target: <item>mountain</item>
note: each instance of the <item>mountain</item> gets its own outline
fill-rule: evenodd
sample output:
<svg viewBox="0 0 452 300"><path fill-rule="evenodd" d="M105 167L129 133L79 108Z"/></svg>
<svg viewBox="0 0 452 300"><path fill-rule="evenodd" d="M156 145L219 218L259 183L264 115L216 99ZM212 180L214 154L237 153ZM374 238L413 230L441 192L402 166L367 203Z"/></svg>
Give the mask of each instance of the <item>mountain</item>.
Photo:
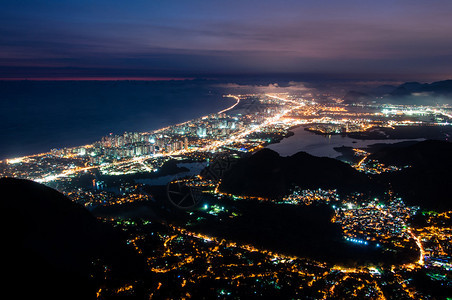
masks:
<svg viewBox="0 0 452 300"><path fill-rule="evenodd" d="M393 96L406 96L412 95L416 93L429 93L436 96L443 95L452 95L452 80L446 80L434 82L430 84L426 83L423 84L418 82L408 82L398 86L395 90L390 93Z"/></svg>
<svg viewBox="0 0 452 300"><path fill-rule="evenodd" d="M452 144L451 142L436 140L428 140L414 143L400 143L398 147L391 146L387 147L383 147L368 158L375 159L383 163L391 165L402 166L409 165L413 167L420 168L443 167L452 167Z"/></svg>
<svg viewBox="0 0 452 300"><path fill-rule="evenodd" d="M402 96L411 95L411 93L417 92L421 91L424 85L418 82L407 82L403 84L402 84L397 87L391 92L390 93L391 96Z"/></svg>
<svg viewBox="0 0 452 300"><path fill-rule="evenodd" d="M374 101L378 98L384 97L394 91L398 87L391 85L382 85L375 87L361 87L359 91L355 90L351 90L346 93L342 99L343 99L345 103L370 102Z"/></svg>
<svg viewBox="0 0 452 300"><path fill-rule="evenodd" d="M372 94L376 96L381 97L386 95L392 92L396 87L397 86L391 85L385 84L387 85L381 85L373 89L372 90Z"/></svg>
<svg viewBox="0 0 452 300"><path fill-rule="evenodd" d="M349 90L342 98L344 102L349 104L363 102L363 103L376 101L377 99L385 96L389 94L397 88L397 86L391 85L385 84L387 85L373 86L360 86L353 90Z"/></svg>
<svg viewBox="0 0 452 300"><path fill-rule="evenodd" d="M386 85L379 86L375 88L365 88L356 90L352 90L346 93L343 99L345 103L369 102L376 101L381 103L408 104L423 104L427 105L441 103L452 103L452 80L445 80L431 83L409 82L404 83L398 86Z"/></svg>
<svg viewBox="0 0 452 300"><path fill-rule="evenodd" d="M389 165L410 166L398 172L387 173L380 175L378 179L390 184L394 191L400 195L412 205L418 205L424 208L440 210L452 210L452 202L450 196L450 184L452 181L452 142L433 140L427 140L411 145L402 145L399 147L384 147L368 157Z"/></svg>
<svg viewBox="0 0 452 300"><path fill-rule="evenodd" d="M419 143L401 143L398 147L394 146L386 147L382 146L369 157L385 164L406 167L399 171L375 175L370 178L366 175L357 171L347 164L335 159L323 157L316 157L303 152L287 157L282 157L270 149L263 149L251 156L241 159L228 171L224 175L219 188L223 192L238 195L271 198L278 198L284 196L294 186L298 186L303 189L336 189L340 192L378 192L391 187L396 194L400 196L411 205L418 205L425 209L446 210L452 210L452 202L450 198L450 182L452 182L452 143L444 141L432 140L427 140Z"/></svg>
<svg viewBox="0 0 452 300"><path fill-rule="evenodd" d="M224 192L239 195L254 196L272 198L277 198L286 194L292 186L298 186L301 188L311 189L318 188L346 190L361 190L366 188L369 183L367 176L355 170L347 164L335 159L324 157L316 157L304 152L300 152L288 157L282 157L274 151L269 149L262 149L251 156L240 160L228 171L224 175L219 189Z"/></svg>
<svg viewBox="0 0 452 300"><path fill-rule="evenodd" d="M355 91L350 91L343 97L344 103L349 103L347 104L362 102L367 102L373 99L373 97L369 94L361 92Z"/></svg>
<svg viewBox="0 0 452 300"><path fill-rule="evenodd" d="M6 283L10 290L15 290L19 298L29 298L58 299L94 299L100 285L105 284L103 272L107 266L112 270L108 276L117 281L134 278L143 271L139 267L142 263L140 258L122 240L119 232L96 219L83 207L74 203L69 199L57 191L32 181L9 178L0 178L0 189L1 234L3 238L4 262L1 269L7 276Z"/></svg>
<svg viewBox="0 0 452 300"><path fill-rule="evenodd" d="M431 83L408 82L399 86L388 95L380 100L382 102L405 104L416 104L431 105L452 103L452 80L445 80Z"/></svg>

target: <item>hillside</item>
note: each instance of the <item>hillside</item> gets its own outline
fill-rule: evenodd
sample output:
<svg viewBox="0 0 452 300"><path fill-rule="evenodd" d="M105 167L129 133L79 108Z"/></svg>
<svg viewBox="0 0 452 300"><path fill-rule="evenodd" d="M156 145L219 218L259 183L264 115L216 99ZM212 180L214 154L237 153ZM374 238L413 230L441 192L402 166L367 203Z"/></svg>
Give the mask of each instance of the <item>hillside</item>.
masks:
<svg viewBox="0 0 452 300"><path fill-rule="evenodd" d="M372 102L402 104L410 104L433 105L445 103L448 104L452 103L452 80L444 80L430 83L408 82L396 86L386 85L368 89L358 88L348 91L343 97L344 103Z"/></svg>
<svg viewBox="0 0 452 300"><path fill-rule="evenodd" d="M404 96L411 95L415 93L430 93L438 95L448 95L452 94L452 80L446 80L434 82L430 84L426 83L423 84L418 82L408 82L401 85L391 92L390 94L394 96Z"/></svg>
<svg viewBox="0 0 452 300"><path fill-rule="evenodd" d="M440 166L451 167L452 159L451 160L452 152L452 143L446 141L434 140L428 140L420 142L414 144L410 143L401 143L399 147L383 147L368 158L372 159L376 159L383 163L400 166L409 165L416 167L427 167Z"/></svg>
<svg viewBox="0 0 452 300"><path fill-rule="evenodd" d="M1 234L3 238L3 248L6 252L7 262L2 265L2 271L8 274L7 285L22 293L20 298L26 298L43 296L44 299L94 299L99 286L104 282L102 273L105 265L112 269L111 278L117 280L130 279L142 271L139 268L140 260L131 249L125 246L121 239L120 234L96 219L83 207L71 202L68 198L56 191L43 185L31 181L9 178L0 178L0 190Z"/></svg>
<svg viewBox="0 0 452 300"><path fill-rule="evenodd" d="M375 159L385 164L401 166L411 166L398 172L383 174L377 179L391 185L395 192L403 196L411 205L418 205L424 208L442 210L452 210L452 202L450 196L450 184L452 181L452 143L446 141L428 140L416 144L398 147L383 147L368 158Z"/></svg>
<svg viewBox="0 0 452 300"><path fill-rule="evenodd" d="M250 157L242 159L227 172L225 174L220 186L221 191L238 195L256 196L272 198L280 197L287 193L290 188L296 185L302 188L335 188L343 191L352 190L361 190L366 188L369 183L367 176L355 170L348 165L342 162L331 158L323 157L316 157L301 151L289 157L282 157L277 153L269 149L263 149Z"/></svg>

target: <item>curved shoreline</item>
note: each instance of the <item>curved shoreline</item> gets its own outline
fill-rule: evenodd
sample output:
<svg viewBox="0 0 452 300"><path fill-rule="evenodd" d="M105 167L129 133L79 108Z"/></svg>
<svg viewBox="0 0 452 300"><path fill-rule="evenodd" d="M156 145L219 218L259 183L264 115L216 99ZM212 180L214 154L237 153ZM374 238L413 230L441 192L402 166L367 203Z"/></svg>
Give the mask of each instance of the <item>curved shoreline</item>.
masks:
<svg viewBox="0 0 452 300"><path fill-rule="evenodd" d="M140 134L146 134L157 133L175 126L181 126L193 121L194 120L198 118L194 118L181 123L175 124L170 125L163 128L157 129L152 131L140 132ZM232 109L237 105L239 104L240 100L240 98L236 96L230 95L225 96L235 98L237 102L231 106L225 109L218 112L212 114L220 114L224 112L228 111ZM205 116L198 117L201 118L203 118L207 116L206 114Z"/></svg>
<svg viewBox="0 0 452 300"><path fill-rule="evenodd" d="M31 154L18 157L0 159L0 163L6 162L9 161L20 161L27 158L36 157L51 154L50 149L49 151L38 153L33 153ZM184 122L176 124L174 124L161 128L155 130L147 131L140 131L139 134L145 134L158 133L174 126L180 126L189 123L198 118L192 118ZM211 113L214 114L220 114L233 109L235 107L240 103L240 98L236 96L230 94L222 96L225 98L233 98L237 101L236 102L227 108L217 112ZM67 148L88 147L92 145L92 143L90 144L80 145L76 146L66 147ZM199 118L203 118L207 116L208 115L203 115L205 116L197 117Z"/></svg>
<svg viewBox="0 0 452 300"><path fill-rule="evenodd" d="M223 97L228 97L236 99L236 103L231 106L230 107L219 112L216 114L220 114L223 113L232 109L240 103L240 98L236 96L230 94Z"/></svg>

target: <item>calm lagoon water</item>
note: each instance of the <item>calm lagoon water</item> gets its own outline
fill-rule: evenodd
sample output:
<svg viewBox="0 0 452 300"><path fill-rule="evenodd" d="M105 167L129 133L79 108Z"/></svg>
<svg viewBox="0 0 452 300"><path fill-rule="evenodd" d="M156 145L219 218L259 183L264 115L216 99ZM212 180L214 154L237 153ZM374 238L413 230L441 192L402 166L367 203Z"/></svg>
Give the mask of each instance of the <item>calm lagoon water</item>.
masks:
<svg viewBox="0 0 452 300"><path fill-rule="evenodd" d="M180 178L187 176L190 176L197 175L206 167L207 163L205 162L194 162L192 163L178 163L177 166L180 167L185 167L190 170L189 171L183 172L173 175L161 176L156 178L148 179L150 178L144 179L139 179L135 180L136 182L144 184L155 185L165 185L171 181Z"/></svg>
<svg viewBox="0 0 452 300"><path fill-rule="evenodd" d="M405 139L372 140L363 140L353 139L345 136L337 135L332 135L328 136L320 135L304 130L304 127L298 127L293 129L294 135L284 139L280 143L268 145L267 148L271 149L277 152L282 156L289 156L301 151L307 152L312 155L324 157L336 158L342 155L333 148L343 146L360 148L369 146L370 145L378 143L385 143L390 144L409 140Z"/></svg>

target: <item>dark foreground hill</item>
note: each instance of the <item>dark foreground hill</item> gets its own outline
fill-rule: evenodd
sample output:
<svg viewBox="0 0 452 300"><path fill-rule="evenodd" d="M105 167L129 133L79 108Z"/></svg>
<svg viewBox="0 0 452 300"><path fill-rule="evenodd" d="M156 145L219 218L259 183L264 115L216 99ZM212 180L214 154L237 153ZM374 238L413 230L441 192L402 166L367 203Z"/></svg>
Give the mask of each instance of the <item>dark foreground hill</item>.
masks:
<svg viewBox="0 0 452 300"><path fill-rule="evenodd" d="M452 200L450 196L451 191L452 173L452 143L445 141L431 140L427 140L413 145L402 145L399 147L383 147L368 158L390 165L403 166L410 166L401 171L392 173L382 174L379 179L390 184L394 191L403 196L411 205L418 205L424 208L443 210L448 210L452 209Z"/></svg>
<svg viewBox="0 0 452 300"><path fill-rule="evenodd" d="M143 263L122 241L119 233L96 219L83 207L76 204L55 190L31 181L8 178L1 178L0 183L0 214L3 255L2 271L8 278L1 283L6 283L7 289L2 289L3 293L14 292L16 299L38 298L47 299L94 299L99 286L105 283L103 273L106 266L111 270L110 275L111 280L133 279L142 275L139 267Z"/></svg>
<svg viewBox="0 0 452 300"><path fill-rule="evenodd" d="M359 191L365 189L369 186L370 182L367 176L355 170L347 164L337 160L325 157L316 157L304 152L300 152L288 157L282 157L274 151L269 149L262 149L262 150L247 158L242 159L233 166L229 171L225 173L220 186L220 190L230 194L275 198L280 197L287 193L291 187L296 186L308 189L323 188L328 189L338 189L342 191Z"/></svg>
<svg viewBox="0 0 452 300"><path fill-rule="evenodd" d="M376 159L381 162L386 164L399 166L410 165L417 168L436 167L452 167L452 144L451 142L436 140L428 140L414 143L400 143L393 146L383 147L369 157L371 159Z"/></svg>

